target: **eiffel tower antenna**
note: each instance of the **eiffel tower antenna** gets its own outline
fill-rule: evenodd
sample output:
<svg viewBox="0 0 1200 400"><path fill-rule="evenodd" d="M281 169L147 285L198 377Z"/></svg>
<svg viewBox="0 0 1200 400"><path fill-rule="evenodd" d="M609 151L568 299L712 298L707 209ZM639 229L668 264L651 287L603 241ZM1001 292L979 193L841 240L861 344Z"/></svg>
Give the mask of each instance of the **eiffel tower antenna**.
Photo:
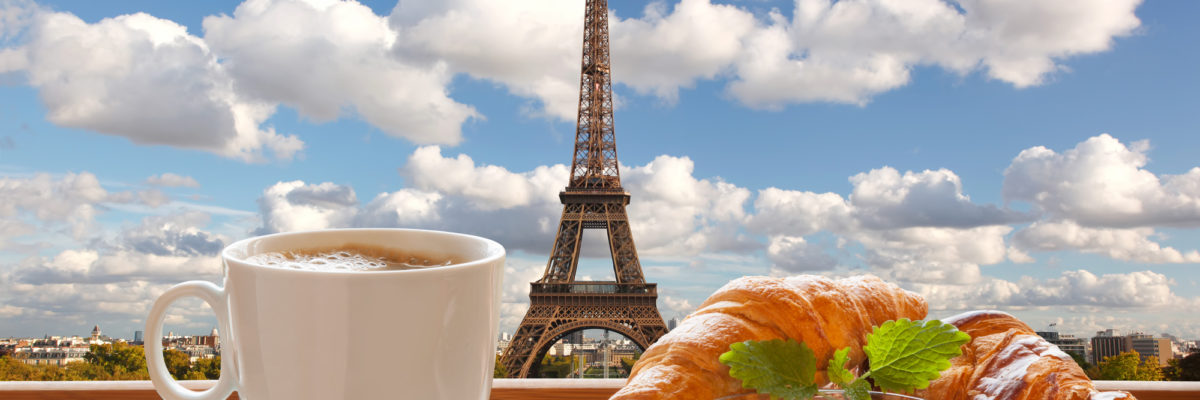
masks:
<svg viewBox="0 0 1200 400"><path fill-rule="evenodd" d="M556 239L543 277L531 284L529 309L501 360L510 378L538 377L540 361L552 345L567 334L586 329L606 329L626 336L644 350L668 330L656 306L656 284L645 282L634 244L626 210L631 195L621 187L614 132L609 45L607 0L586 0L577 130L569 184L559 195L564 206ZM606 229L616 281L577 281L575 277L579 259L583 229Z"/></svg>

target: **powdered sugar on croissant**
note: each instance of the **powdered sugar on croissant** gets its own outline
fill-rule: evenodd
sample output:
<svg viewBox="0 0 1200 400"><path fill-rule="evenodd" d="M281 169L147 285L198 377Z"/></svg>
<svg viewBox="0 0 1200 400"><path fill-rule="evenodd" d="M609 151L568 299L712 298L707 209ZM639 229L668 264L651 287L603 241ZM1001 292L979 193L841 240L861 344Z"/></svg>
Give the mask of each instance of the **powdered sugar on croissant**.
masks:
<svg viewBox="0 0 1200 400"><path fill-rule="evenodd" d="M946 371L926 389L917 392L917 396L930 399L963 400L1067 399L1078 400L1134 400L1133 396L1123 392L1098 392L1082 370L1071 357L1037 335L1032 328L1007 313L996 311L977 311L958 315L942 320L973 336L972 341L963 346L963 354L951 360L952 367Z"/></svg>

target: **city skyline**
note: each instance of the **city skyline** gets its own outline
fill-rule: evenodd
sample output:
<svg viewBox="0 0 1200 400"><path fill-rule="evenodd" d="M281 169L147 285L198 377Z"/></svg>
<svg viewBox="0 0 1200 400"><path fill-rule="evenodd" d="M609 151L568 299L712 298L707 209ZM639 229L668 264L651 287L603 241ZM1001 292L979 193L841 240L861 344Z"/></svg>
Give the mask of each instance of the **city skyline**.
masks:
<svg viewBox="0 0 1200 400"><path fill-rule="evenodd" d="M744 275L822 274L836 277L870 272L927 297L932 319L980 308L1006 309L1040 331L1050 325L1081 337L1106 328L1199 338L1200 322L1188 312L1200 308L1200 129L1196 43L1200 30L1188 20L1200 7L1192 3L1058 2L1020 7L983 1L913 1L899 5L877 1L610 1L616 137L633 232L647 281L657 283L663 318L683 317L726 281ZM501 330L512 333L528 305L529 283L543 275L561 206L556 195L567 183L578 91L582 1L339 2L319 0L261 0L180 4L145 1L110 3L53 1L7 3L0 16L0 259L0 337L45 335L103 326L113 332L141 330L151 300L172 284L198 278L220 283L219 248L243 237L280 231L365 226L415 227L472 233L495 239L509 249ZM206 305L193 301L177 303L164 331L204 333L216 324ZM612 274L603 236L586 235L579 279L604 279Z"/></svg>

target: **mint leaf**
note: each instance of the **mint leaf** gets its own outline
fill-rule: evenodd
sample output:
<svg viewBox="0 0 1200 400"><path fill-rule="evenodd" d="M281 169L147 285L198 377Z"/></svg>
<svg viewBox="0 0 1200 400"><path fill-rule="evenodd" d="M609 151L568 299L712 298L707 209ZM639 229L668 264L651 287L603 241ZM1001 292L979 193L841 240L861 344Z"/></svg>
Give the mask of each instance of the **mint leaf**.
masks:
<svg viewBox="0 0 1200 400"><path fill-rule="evenodd" d="M844 397L849 400L871 400L870 389L870 384L864 379L858 379L849 385L843 387L844 391Z"/></svg>
<svg viewBox="0 0 1200 400"><path fill-rule="evenodd" d="M750 340L729 345L731 350L721 355L719 359L721 363L730 367L730 376L741 380L744 388L752 388L761 393L770 394L773 398L778 397L786 399L810 399L817 393L818 388L814 382L816 369L816 357L812 350L806 345L790 339L786 340L775 339L766 341L758 341Z"/></svg>
<svg viewBox="0 0 1200 400"><path fill-rule="evenodd" d="M833 358L829 360L827 372L828 377L831 382L838 385L839 387L846 388L849 383L855 379L855 375L844 367L849 361L849 354L850 348L847 347L840 350L835 351Z"/></svg>
<svg viewBox="0 0 1200 400"><path fill-rule="evenodd" d="M888 321L868 335L867 344L863 349L869 358L871 369L867 374L873 378L876 386L887 391L907 392L928 387L930 381L939 377L941 371L951 367L950 359L961 354L961 345L970 341L970 336L951 325L936 320L926 321L912 321L903 319L896 321Z"/></svg>

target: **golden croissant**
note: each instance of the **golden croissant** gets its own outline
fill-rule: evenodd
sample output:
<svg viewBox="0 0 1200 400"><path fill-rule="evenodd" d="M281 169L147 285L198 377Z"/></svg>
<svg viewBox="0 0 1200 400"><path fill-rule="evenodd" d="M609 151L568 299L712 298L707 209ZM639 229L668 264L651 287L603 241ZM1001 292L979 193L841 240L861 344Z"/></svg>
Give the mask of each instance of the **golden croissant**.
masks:
<svg viewBox="0 0 1200 400"><path fill-rule="evenodd" d="M834 351L846 347L851 348L851 365L861 365L865 356L861 349L873 327L888 321L903 318L919 320L926 316L928 306L920 296L871 276L854 277L835 280L814 276L797 276L788 278L744 277L730 282L716 292L678 326L649 347L633 368L628 383L610 399L690 399L707 400L733 394L752 392L728 374L728 367L719 362L719 355L729 350L731 342L788 338L805 343L813 350L818 361L818 371L824 371ZM826 384L825 374L818 372L817 383Z"/></svg>
<svg viewBox="0 0 1200 400"><path fill-rule="evenodd" d="M997 311L976 311L958 315L942 320L971 335L972 340L963 347L963 354L951 360L952 366L947 370L926 389L917 391L916 396L928 399L961 400L1055 399L1062 400L1115 400L1119 399L1136 400L1133 396L1123 392L1098 392L1082 370L1071 357L1037 335L1030 327L1011 315Z"/></svg>

